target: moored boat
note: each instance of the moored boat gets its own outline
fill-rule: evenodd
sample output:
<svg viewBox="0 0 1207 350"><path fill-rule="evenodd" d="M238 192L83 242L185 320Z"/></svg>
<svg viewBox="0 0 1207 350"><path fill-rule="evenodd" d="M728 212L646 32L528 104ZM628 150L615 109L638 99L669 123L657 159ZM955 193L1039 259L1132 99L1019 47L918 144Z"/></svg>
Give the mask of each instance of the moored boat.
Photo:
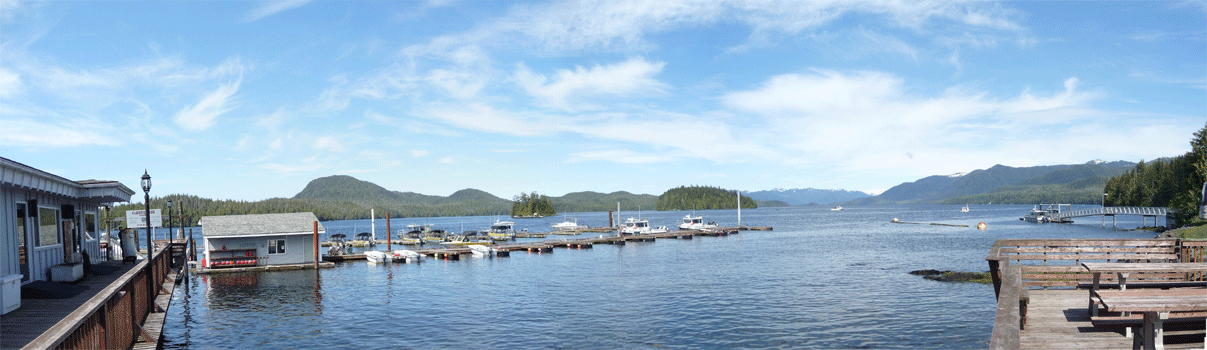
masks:
<svg viewBox="0 0 1207 350"><path fill-rule="evenodd" d="M459 235L450 235L446 241L440 243L443 245L464 246L475 245L489 245L494 243L492 239L488 234L470 230L472 231L466 231Z"/></svg>
<svg viewBox="0 0 1207 350"><path fill-rule="evenodd" d="M704 223L702 216L697 216L685 215L682 222L678 227L683 230L703 230L710 229L718 227L714 222Z"/></svg>
<svg viewBox="0 0 1207 350"><path fill-rule="evenodd" d="M655 228L650 227L648 220L642 219L629 218L623 225L621 231L621 235L645 234L654 233L664 233L670 231L664 226L662 226Z"/></svg>
<svg viewBox="0 0 1207 350"><path fill-rule="evenodd" d="M511 240L515 239L514 222L506 221L497 221L493 224L492 224L487 233L491 239L498 240Z"/></svg>
<svg viewBox="0 0 1207 350"><path fill-rule="evenodd" d="M423 255L416 251L410 250L393 250L393 258L394 262L401 263L418 263L422 261Z"/></svg>
<svg viewBox="0 0 1207 350"><path fill-rule="evenodd" d="M367 262L372 263L383 263L392 261L392 254L388 254L382 251L367 251L363 254L365 254Z"/></svg>
<svg viewBox="0 0 1207 350"><path fill-rule="evenodd" d="M421 226L412 224L407 226L407 230L400 230L397 235L399 240L400 244L407 245L413 245L420 244L423 240L423 234L421 230Z"/></svg>
<svg viewBox="0 0 1207 350"><path fill-rule="evenodd" d="M589 228L585 225L579 225L576 218L565 218L563 222L552 225L552 227L557 231L576 231L585 229Z"/></svg>

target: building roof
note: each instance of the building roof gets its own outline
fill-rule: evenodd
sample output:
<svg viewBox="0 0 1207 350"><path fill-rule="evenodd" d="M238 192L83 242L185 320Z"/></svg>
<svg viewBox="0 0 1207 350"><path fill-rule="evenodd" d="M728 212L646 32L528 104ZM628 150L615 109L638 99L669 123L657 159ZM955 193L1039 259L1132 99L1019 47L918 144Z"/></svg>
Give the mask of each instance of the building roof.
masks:
<svg viewBox="0 0 1207 350"><path fill-rule="evenodd" d="M135 192L118 181L94 180L73 181L0 156L0 186L26 189L50 193L67 197L83 199L97 203L128 202Z"/></svg>
<svg viewBox="0 0 1207 350"><path fill-rule="evenodd" d="M206 216L201 219L202 233L204 237L238 236L256 236L312 233L314 228L314 222L318 221L316 216L310 212L301 213L267 214L232 215L224 216ZM317 229L321 233L325 233L325 229L320 222Z"/></svg>

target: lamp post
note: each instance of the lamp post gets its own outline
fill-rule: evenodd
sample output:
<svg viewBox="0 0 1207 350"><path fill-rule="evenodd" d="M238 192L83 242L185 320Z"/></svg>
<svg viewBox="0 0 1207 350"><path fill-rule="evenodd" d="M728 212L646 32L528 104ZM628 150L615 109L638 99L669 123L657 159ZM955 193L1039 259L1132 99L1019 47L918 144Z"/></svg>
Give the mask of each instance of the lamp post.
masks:
<svg viewBox="0 0 1207 350"><path fill-rule="evenodd" d="M141 186L144 192L145 198L145 205L147 248L147 254L144 262L146 263L145 270L145 275L146 281L148 311L154 313L154 297L155 293L154 284L154 267L152 261L153 250L152 245L152 229L150 215L149 200L149 192L151 188L151 178L145 169L144 174L141 178Z"/></svg>

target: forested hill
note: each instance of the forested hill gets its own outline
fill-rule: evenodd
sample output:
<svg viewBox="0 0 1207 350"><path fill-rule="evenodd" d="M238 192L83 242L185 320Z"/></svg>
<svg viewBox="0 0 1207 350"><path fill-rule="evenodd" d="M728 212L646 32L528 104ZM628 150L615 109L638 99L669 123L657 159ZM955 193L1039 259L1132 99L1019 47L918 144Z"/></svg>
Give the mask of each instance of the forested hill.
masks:
<svg viewBox="0 0 1207 350"><path fill-rule="evenodd" d="M1013 167L997 165L985 170L977 170L964 174L926 177L917 181L900 184L877 196L848 202L861 205L876 204L936 203L958 204L969 203L1027 204L1042 203L1096 203L1101 200L1101 194L1107 180L1134 167L1135 163L1123 161L1109 162L1093 161L1084 164L1025 167Z"/></svg>
<svg viewBox="0 0 1207 350"><path fill-rule="evenodd" d="M667 191L658 198L656 210L680 210L735 209L738 205L738 196L737 191L729 190L713 187L698 186L686 187L681 186ZM757 208L757 203L748 196L741 196L742 208Z"/></svg>
<svg viewBox="0 0 1207 350"><path fill-rule="evenodd" d="M806 188L805 188L803 189L778 189L746 192L745 194L757 201L781 201L789 205L826 204L846 202L857 199L869 197L868 193L857 191Z"/></svg>

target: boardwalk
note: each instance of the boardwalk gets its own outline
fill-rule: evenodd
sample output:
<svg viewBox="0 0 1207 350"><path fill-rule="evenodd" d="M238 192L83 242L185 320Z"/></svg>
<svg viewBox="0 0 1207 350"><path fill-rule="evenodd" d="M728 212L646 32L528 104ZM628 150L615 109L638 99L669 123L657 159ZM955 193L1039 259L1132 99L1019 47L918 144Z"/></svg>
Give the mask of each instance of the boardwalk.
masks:
<svg viewBox="0 0 1207 350"><path fill-rule="evenodd" d="M95 270L103 270L107 274L97 274L89 275L75 286L82 287L82 292L64 299L22 299L21 308L0 317L0 348L7 349L21 348L47 330L112 283L136 264L130 263L123 263L119 261L106 261L96 265Z"/></svg>
<svg viewBox="0 0 1207 350"><path fill-rule="evenodd" d="M1020 333L1020 349L1131 349L1133 339L1125 337L1122 330L1106 330L1093 327L1090 322L1087 305L1088 291L1083 289L1073 290L1030 290L1030 301L1027 308L1026 325ZM1166 331L1165 349L1204 349L1202 325L1197 329Z"/></svg>

